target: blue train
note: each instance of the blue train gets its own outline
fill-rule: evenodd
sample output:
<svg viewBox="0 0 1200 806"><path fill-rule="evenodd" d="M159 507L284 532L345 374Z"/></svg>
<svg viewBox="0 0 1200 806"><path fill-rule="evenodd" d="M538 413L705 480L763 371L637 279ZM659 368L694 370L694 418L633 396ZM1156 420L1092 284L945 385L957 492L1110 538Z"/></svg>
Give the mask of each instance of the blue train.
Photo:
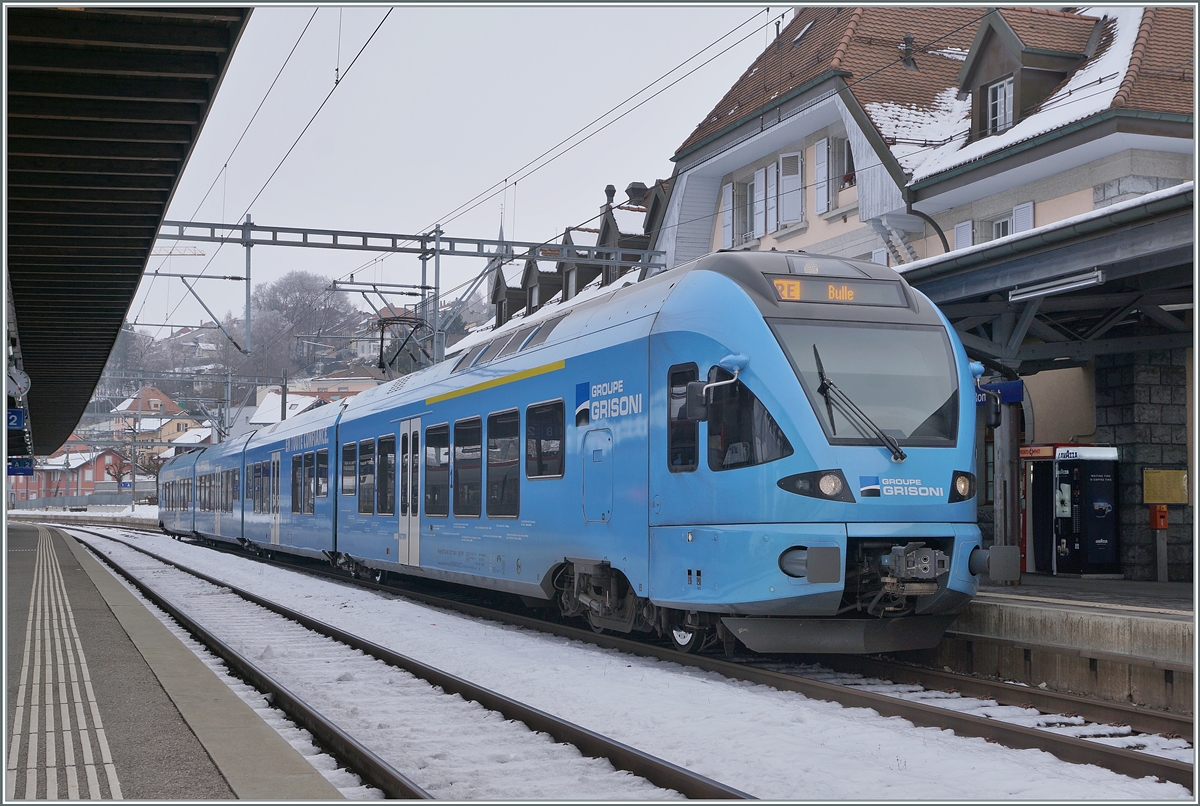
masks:
<svg viewBox="0 0 1200 806"><path fill-rule="evenodd" d="M588 621L595 630L658 633L688 652L720 642L762 652L874 652L931 647L976 592L980 573L1011 578L1017 566L1010 552L982 550L976 516L974 380L983 368L970 363L953 329L930 301L886 266L800 252L723 251L650 276L592 290L466 340L448 360L338 403L314 409L239 439L175 457L159 472L160 521L167 533L242 544L250 550L318 557L359 575L403 574L504 591Z"/></svg>

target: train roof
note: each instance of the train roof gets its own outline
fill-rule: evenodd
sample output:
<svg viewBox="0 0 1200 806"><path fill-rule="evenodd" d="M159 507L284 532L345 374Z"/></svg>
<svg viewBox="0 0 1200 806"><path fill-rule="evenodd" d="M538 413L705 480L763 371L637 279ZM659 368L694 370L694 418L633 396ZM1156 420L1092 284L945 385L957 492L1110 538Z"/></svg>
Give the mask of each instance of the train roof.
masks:
<svg viewBox="0 0 1200 806"><path fill-rule="evenodd" d="M640 319L642 326L621 330L623 339L650 332L656 315L681 279L693 271L711 271L731 278L753 300L764 317L847 319L847 304L814 302L801 306L781 299L773 283L777 277L829 280L840 286L883 284L896 288L899 302L886 305L853 305L855 321L940 323L937 312L890 267L841 257L798 252L723 250L640 279L630 274L607 286L587 287L570 300L549 302L528 316L515 317L500 327L474 332L457 343L444 362L406 375L333 405L309 411L258 432L254 441L300 433L334 423L338 411L350 419L462 389L511 372L543 364L562 351L551 348L580 335ZM469 369L459 369L460 360L474 351L482 352L482 362ZM525 347L500 349L511 336L524 332ZM528 332L539 324L542 331Z"/></svg>

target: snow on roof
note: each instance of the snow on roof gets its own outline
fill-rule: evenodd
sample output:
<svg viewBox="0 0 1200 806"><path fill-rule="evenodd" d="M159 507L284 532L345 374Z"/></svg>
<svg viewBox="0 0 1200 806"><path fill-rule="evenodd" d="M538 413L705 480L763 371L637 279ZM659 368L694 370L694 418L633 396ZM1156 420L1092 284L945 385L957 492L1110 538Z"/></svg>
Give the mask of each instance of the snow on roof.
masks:
<svg viewBox="0 0 1200 806"><path fill-rule="evenodd" d="M164 418L160 417L148 417L142 416L138 422L138 429L139 433L155 432L166 424L172 421L173 418L168 417Z"/></svg>
<svg viewBox="0 0 1200 806"><path fill-rule="evenodd" d="M278 392L269 392L247 422L254 425L267 425L280 422L280 409L281 397ZM288 395L288 417L293 416L312 407L320 398L315 395L303 395L293 392Z"/></svg>
<svg viewBox="0 0 1200 806"><path fill-rule="evenodd" d="M195 428L185 432L170 442L182 444L198 444L212 436L212 428Z"/></svg>
<svg viewBox="0 0 1200 806"><path fill-rule="evenodd" d="M37 468L44 470L60 470L67 469L74 470L92 461L107 451L104 450L69 452L65 454L42 458L37 461Z"/></svg>
<svg viewBox="0 0 1200 806"><path fill-rule="evenodd" d="M958 87L949 87L937 95L931 107L924 107L886 102L866 104L866 110L885 140L895 138L901 141L892 143L889 149L905 171L913 171L930 157L929 147L944 144L952 138L965 136L970 127L971 97L958 101Z"/></svg>
<svg viewBox="0 0 1200 806"><path fill-rule="evenodd" d="M1106 49L1102 44L1096 56L1087 61L1034 112L1001 134L985 137L966 145L962 137L933 150L913 172L913 182L919 181L1091 116L1109 108L1126 74L1144 11L1143 7L1105 7L1080 9L1081 14L1101 14L1112 23L1111 40ZM964 135L970 126L968 105L965 117L959 119L957 126Z"/></svg>
<svg viewBox="0 0 1200 806"><path fill-rule="evenodd" d="M642 207L635 207L631 205L620 205L612 207L612 213L619 232L624 235L644 235L646 209Z"/></svg>
<svg viewBox="0 0 1200 806"><path fill-rule="evenodd" d="M571 228L570 233L570 238L573 245L595 246L599 233L599 229L587 228Z"/></svg>

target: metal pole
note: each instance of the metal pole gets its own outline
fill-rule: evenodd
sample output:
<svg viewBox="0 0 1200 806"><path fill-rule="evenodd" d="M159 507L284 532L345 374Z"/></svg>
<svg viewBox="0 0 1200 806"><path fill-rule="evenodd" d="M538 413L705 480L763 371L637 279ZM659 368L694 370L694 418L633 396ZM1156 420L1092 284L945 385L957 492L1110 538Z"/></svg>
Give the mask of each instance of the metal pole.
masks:
<svg viewBox="0 0 1200 806"><path fill-rule="evenodd" d="M285 368L283 375L283 380L281 386L281 397L280 422L286 420L287 402L287 371Z"/></svg>
<svg viewBox="0 0 1200 806"><path fill-rule="evenodd" d="M251 352L251 251L252 247L251 238L251 230L252 218L248 212L245 218L245 223L243 227L243 243L245 250L245 282L246 286L245 301L245 352L248 356Z"/></svg>
<svg viewBox="0 0 1200 806"><path fill-rule="evenodd" d="M231 421L232 403L232 379L231 368L227 368L227 375L225 389L225 405L223 419L225 438L228 439L230 434L232 425Z"/></svg>
<svg viewBox="0 0 1200 806"><path fill-rule="evenodd" d="M444 337L441 333L439 317L440 309L440 236L442 231L439 223L435 228L435 238L434 269L435 273L433 299L433 319L432 323L433 337L433 353L434 363L440 363L444 358Z"/></svg>
<svg viewBox="0 0 1200 806"><path fill-rule="evenodd" d="M137 432L140 424L142 405L141 391L143 386L142 376L139 372L138 379L138 388L136 393L138 402L135 423L132 433L130 459L131 483L131 507L133 506L136 494L136 446Z"/></svg>

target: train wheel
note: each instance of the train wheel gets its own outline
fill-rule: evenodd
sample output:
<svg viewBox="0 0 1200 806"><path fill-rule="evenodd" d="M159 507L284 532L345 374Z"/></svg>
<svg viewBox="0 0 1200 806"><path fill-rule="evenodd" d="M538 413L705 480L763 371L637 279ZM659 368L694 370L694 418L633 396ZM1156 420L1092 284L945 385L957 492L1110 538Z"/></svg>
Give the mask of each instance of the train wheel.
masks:
<svg viewBox="0 0 1200 806"><path fill-rule="evenodd" d="M587 620L592 630L595 634L602 634L605 632L605 628L595 623L591 614L590 611L587 615Z"/></svg>
<svg viewBox="0 0 1200 806"><path fill-rule="evenodd" d="M672 644L677 651L689 654L697 652L704 642L704 631L677 624L668 631Z"/></svg>

